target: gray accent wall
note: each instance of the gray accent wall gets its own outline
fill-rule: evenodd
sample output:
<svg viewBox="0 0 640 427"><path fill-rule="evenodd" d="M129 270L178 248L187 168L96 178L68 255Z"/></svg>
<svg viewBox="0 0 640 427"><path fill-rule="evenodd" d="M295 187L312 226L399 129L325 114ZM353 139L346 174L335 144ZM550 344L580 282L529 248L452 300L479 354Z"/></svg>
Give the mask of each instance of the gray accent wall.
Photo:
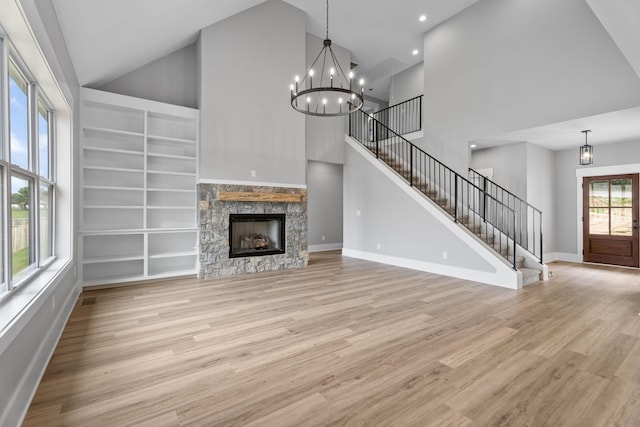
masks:
<svg viewBox="0 0 640 427"><path fill-rule="evenodd" d="M269 0L256 6L210 26L202 30L199 44L201 101L200 106L200 178L205 179L296 185L304 185L306 164L305 149L305 116L292 109L289 102L289 87L296 73L305 68L305 13L281 0Z"/></svg>
<svg viewBox="0 0 640 427"><path fill-rule="evenodd" d="M507 132L633 107L640 104L640 80L584 0L482 0L426 33L424 37L424 90L423 118L425 137L422 148L460 173L464 172L469 164L467 144L470 140L498 135Z"/></svg>
<svg viewBox="0 0 640 427"><path fill-rule="evenodd" d="M96 88L100 90L172 104L193 108L197 108L197 82L196 75L197 63L196 56L197 52L195 43L151 62L137 69Z"/></svg>
<svg viewBox="0 0 640 427"><path fill-rule="evenodd" d="M308 236L310 249L324 245L341 248L343 240L343 165L313 161L308 161L307 166L308 225ZM346 146L343 135L342 144Z"/></svg>

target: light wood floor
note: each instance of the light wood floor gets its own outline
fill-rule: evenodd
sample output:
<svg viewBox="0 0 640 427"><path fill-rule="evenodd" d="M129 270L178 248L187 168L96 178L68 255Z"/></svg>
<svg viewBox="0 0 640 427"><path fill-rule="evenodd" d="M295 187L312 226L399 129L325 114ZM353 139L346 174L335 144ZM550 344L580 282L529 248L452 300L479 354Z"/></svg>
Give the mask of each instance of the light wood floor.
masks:
<svg viewBox="0 0 640 427"><path fill-rule="evenodd" d="M190 279L85 292L74 310L25 420L26 426L214 426L221 425L288 426L343 425L490 426L640 426L640 272L634 270L552 263L553 279L516 291L342 257L336 252L313 254L309 268L211 280Z"/></svg>

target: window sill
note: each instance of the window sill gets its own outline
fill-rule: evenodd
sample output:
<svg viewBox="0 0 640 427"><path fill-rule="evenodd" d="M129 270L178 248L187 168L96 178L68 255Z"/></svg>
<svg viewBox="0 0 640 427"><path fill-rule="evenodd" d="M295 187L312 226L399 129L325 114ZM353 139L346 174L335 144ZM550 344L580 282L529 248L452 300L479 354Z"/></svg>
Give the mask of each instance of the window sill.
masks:
<svg viewBox="0 0 640 427"><path fill-rule="evenodd" d="M12 292L6 295L0 303L0 354L2 353L34 315L42 306L53 289L52 285L56 283L70 271L72 265L71 260L67 259L56 259L52 263L45 267L31 280L17 288ZM65 301L58 301L61 306Z"/></svg>

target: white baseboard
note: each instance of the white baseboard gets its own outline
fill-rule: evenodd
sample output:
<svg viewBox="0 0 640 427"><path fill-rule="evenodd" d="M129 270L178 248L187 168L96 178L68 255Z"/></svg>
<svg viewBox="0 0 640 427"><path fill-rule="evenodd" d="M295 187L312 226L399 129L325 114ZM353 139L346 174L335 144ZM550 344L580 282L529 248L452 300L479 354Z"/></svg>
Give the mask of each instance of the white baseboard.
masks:
<svg viewBox="0 0 640 427"><path fill-rule="evenodd" d="M343 248L342 255L354 258L416 270L441 275L498 286L511 289L517 289L517 275L521 273L513 271L513 276L511 281L507 280L503 277L499 277L499 274L495 272L485 272L457 267L391 256ZM511 286L506 283L512 282Z"/></svg>
<svg viewBox="0 0 640 427"><path fill-rule="evenodd" d="M556 252L543 255L545 264L555 261L561 261L581 263L582 261L582 256L577 254L567 253Z"/></svg>
<svg viewBox="0 0 640 427"><path fill-rule="evenodd" d="M308 250L310 252L320 252L325 251L338 250L343 248L343 243L341 242L339 243L320 244L318 245L309 245Z"/></svg>

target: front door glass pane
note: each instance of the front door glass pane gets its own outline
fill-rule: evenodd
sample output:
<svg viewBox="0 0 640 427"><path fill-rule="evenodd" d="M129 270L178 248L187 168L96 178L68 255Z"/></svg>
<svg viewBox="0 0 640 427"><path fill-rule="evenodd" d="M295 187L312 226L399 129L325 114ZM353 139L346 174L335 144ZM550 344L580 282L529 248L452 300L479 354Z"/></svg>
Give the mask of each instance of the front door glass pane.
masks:
<svg viewBox="0 0 640 427"><path fill-rule="evenodd" d="M611 208L611 235L622 236L632 236L632 208Z"/></svg>
<svg viewBox="0 0 640 427"><path fill-rule="evenodd" d="M632 179L615 179L611 181L611 206L622 207L632 207Z"/></svg>
<svg viewBox="0 0 640 427"><path fill-rule="evenodd" d="M609 208L589 208L589 234L596 235L609 235Z"/></svg>
<svg viewBox="0 0 640 427"><path fill-rule="evenodd" d="M606 180L602 181L591 181L589 184L589 207L605 207L609 206L609 181Z"/></svg>

